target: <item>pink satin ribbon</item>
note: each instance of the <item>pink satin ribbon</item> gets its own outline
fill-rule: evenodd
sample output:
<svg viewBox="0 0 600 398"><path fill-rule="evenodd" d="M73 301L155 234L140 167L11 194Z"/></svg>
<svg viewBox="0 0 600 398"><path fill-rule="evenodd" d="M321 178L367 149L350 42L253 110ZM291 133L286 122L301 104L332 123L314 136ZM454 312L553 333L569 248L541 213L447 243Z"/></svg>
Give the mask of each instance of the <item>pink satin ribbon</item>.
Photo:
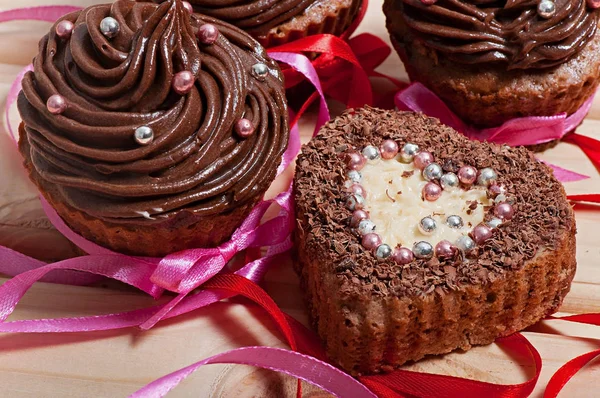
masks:
<svg viewBox="0 0 600 398"><path fill-rule="evenodd" d="M229 363L249 365L276 371L301 379L319 387L337 397L344 398L376 398L376 396L363 385L353 378L330 365L312 357L291 351L272 347L246 347L219 354L195 363L161 378L149 384L128 397L132 398L163 397L188 376L203 365Z"/></svg>
<svg viewBox="0 0 600 398"><path fill-rule="evenodd" d="M306 77L311 84L315 87L320 97L319 112L318 111L317 121L313 135L316 135L321 126L323 126L330 118L330 113L325 99L325 95L321 85L320 80L310 60L305 57L295 53L281 52L268 52L271 58L282 63L289 65Z"/></svg>
<svg viewBox="0 0 600 398"><path fill-rule="evenodd" d="M493 128L480 129L467 125L454 113L448 107L439 97L420 83L414 83L398 93L395 98L396 107L400 110L404 110L423 113L429 116L437 118L443 123L453 128L472 140L485 141L514 146L523 146L540 144L555 140L559 140L583 122L592 105L594 97L590 97L575 113L569 116L563 113L555 116L538 116L517 118L508 121L499 127ZM577 181L589 178L590 177L546 163L552 168L557 179L563 182Z"/></svg>

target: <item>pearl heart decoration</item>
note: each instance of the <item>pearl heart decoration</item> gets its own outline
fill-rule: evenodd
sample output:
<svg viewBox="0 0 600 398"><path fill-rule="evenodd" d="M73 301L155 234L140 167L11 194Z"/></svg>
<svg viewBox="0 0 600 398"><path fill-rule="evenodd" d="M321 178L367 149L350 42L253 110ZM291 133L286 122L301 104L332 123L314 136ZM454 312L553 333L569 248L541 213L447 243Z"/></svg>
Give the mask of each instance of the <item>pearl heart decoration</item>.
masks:
<svg viewBox="0 0 600 398"><path fill-rule="evenodd" d="M436 255L442 261L456 259L459 252L469 253L478 245L482 245L493 236L493 231L503 223L513 218L515 210L506 197L506 187L497 184L498 175L492 168L484 168L479 170L469 165L464 165L454 173L444 171L441 165L436 163L433 153L420 150L418 146L412 143L400 144L392 140L385 140L378 145L368 145L360 151L353 151L346 153L346 163L348 179L345 184L347 194L346 205L351 212L350 224L361 238L361 243L365 249L372 252L382 261L390 258L400 265L406 265L417 259L429 259ZM455 232L461 234L455 242L444 239L433 245L426 240L427 236L433 234L438 226L432 215L421 219L416 228L425 239L415 242L412 248L399 245L394 249L375 232L377 226L370 218L368 208L367 191L361 183L362 179L361 171L366 166L375 162L399 162L405 164L412 164L414 171L404 172L401 177L406 178L418 171L424 183L421 194L421 200L432 202L439 200L444 192L468 191L476 188L484 191L494 205L493 213L496 217L476 225L467 233ZM461 215L451 214L443 218L442 223L453 230L460 230L466 225ZM394 200L386 190L389 200Z"/></svg>

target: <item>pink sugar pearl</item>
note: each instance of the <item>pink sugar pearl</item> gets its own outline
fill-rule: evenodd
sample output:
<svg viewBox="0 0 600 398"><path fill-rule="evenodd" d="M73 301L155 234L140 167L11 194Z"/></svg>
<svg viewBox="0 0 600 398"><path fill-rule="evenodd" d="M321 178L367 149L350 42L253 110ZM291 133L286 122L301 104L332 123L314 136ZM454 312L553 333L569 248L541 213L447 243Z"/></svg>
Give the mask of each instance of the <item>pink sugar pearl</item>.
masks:
<svg viewBox="0 0 600 398"><path fill-rule="evenodd" d="M436 200L439 199L442 193L442 188L438 185L432 182L428 182L423 188L422 193L423 198L426 200L431 202Z"/></svg>
<svg viewBox="0 0 600 398"><path fill-rule="evenodd" d="M445 259L448 259L453 257L455 253L455 249L452 245L448 240L442 240L436 245L435 249L435 253L437 257Z"/></svg>
<svg viewBox="0 0 600 398"><path fill-rule="evenodd" d="M239 119L235 126L235 131L237 135L243 138L246 138L250 136L254 133L255 128L250 120L245 118Z"/></svg>
<svg viewBox="0 0 600 398"><path fill-rule="evenodd" d="M350 222L352 227L358 227L359 223L363 220L368 219L369 215L365 210L359 209L360 210L355 210L352 215L351 222Z"/></svg>
<svg viewBox="0 0 600 398"><path fill-rule="evenodd" d="M68 39L70 38L74 28L74 24L70 21L66 20L63 20L57 24L55 31L58 36L62 39Z"/></svg>
<svg viewBox="0 0 600 398"><path fill-rule="evenodd" d="M489 187L489 191L495 196L505 193L506 190L504 186L502 185L494 184Z"/></svg>
<svg viewBox="0 0 600 398"><path fill-rule="evenodd" d="M374 233L369 233L365 235L364 235L362 239L362 245L365 249L370 250L375 250L382 242L381 238L378 234Z"/></svg>
<svg viewBox="0 0 600 398"><path fill-rule="evenodd" d="M393 159L398 154L399 150L398 144L395 141L391 140L386 140L381 143L379 150L380 148L381 157L384 159Z"/></svg>
<svg viewBox="0 0 600 398"><path fill-rule="evenodd" d="M351 170L360 170L364 167L366 163L366 158L361 154L356 152L352 152L347 154L347 167Z"/></svg>
<svg viewBox="0 0 600 398"><path fill-rule="evenodd" d="M514 209L511 204L505 202L497 205L496 204L495 210L495 214L500 218L504 220L510 220L513 218L514 214Z"/></svg>
<svg viewBox="0 0 600 398"><path fill-rule="evenodd" d="M219 34L218 28L211 24L204 24L198 29L197 36L198 40L203 44L208 45L212 45L217 41Z"/></svg>
<svg viewBox="0 0 600 398"><path fill-rule="evenodd" d="M190 13L193 13L193 9L192 5L188 2L187 1L183 1L182 4L185 9Z"/></svg>
<svg viewBox="0 0 600 398"><path fill-rule="evenodd" d="M400 265L405 265L410 263L414 260L414 256L413 251L405 247L399 247L394 250L392 257L395 262Z"/></svg>
<svg viewBox="0 0 600 398"><path fill-rule="evenodd" d="M472 184L476 181L477 177L477 171L474 167L470 166L464 166L459 169L458 174L459 179L461 183L468 185Z"/></svg>
<svg viewBox="0 0 600 398"><path fill-rule="evenodd" d="M172 85L173 90L177 93L181 95L187 94L191 90L195 83L195 76L189 71L182 71L175 74L173 78Z"/></svg>
<svg viewBox="0 0 600 398"><path fill-rule="evenodd" d="M479 224L473 229L472 233L472 237L475 242L479 245L483 244L486 241L492 237L492 230L487 226L483 224Z"/></svg>
<svg viewBox="0 0 600 398"><path fill-rule="evenodd" d="M422 170L430 164L434 162L434 158L432 154L429 152L419 152L419 153L415 155L414 160L415 167L420 170Z"/></svg>
<svg viewBox="0 0 600 398"><path fill-rule="evenodd" d="M589 8L595 9L600 7L600 0L587 0L587 4Z"/></svg>
<svg viewBox="0 0 600 398"><path fill-rule="evenodd" d="M66 109L67 108L67 104L66 99L62 96L58 94L56 94L49 97L46 103L47 108L50 113L55 114L59 114L63 113Z"/></svg>
<svg viewBox="0 0 600 398"><path fill-rule="evenodd" d="M366 197L366 192L363 186L359 184L355 183L351 185L349 190L351 193L360 195L364 197Z"/></svg>

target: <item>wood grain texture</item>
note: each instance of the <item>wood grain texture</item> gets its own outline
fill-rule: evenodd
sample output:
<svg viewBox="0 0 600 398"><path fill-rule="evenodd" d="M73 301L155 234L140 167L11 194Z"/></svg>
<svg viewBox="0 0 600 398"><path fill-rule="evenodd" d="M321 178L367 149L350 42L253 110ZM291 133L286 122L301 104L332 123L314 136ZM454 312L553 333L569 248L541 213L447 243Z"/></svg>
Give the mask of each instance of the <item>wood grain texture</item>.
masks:
<svg viewBox="0 0 600 398"><path fill-rule="evenodd" d="M2 397L124 397L158 377L209 356L236 347L256 344L285 347L267 316L258 308L233 299L161 324L147 333L131 329L121 331L65 334L0 335L0 384ZM35 189L26 178L19 156L2 125L0 134L0 243L46 260L60 259L73 254L72 246L48 224L41 210ZM153 300L135 291L113 284L97 287L74 287L39 283L28 292L10 320L100 314L125 311L154 304ZM274 373L245 366L212 365L200 369L171 393L169 397L294 397L295 380ZM422 361L406 368L422 371L460 376L499 383L513 383L525 381L533 373L520 358L512 358L493 344L463 353L455 353ZM577 211L578 235L578 270L572 290L561 309L563 313L600 312L600 274L597 261L600 257L599 211L592 207ZM600 328L557 321L544 321L524 333L539 350L544 360L544 368L534 396L540 397L549 378L559 367L572 358L600 346ZM15 76L35 55L39 38L47 31L49 24L38 22L13 22L0 25L0 98L4 99ZM277 265L268 275L264 286L284 310L306 324L306 317L297 278L287 261ZM600 175L579 149L569 144L560 144L543 154L542 158L566 168L590 175L591 179L565 185L570 194L600 192ZM600 384L600 367L592 364L568 384L563 397L594 397ZM387 40L381 9L382 0L371 0L371 6L359 31L369 31ZM600 138L600 99L597 99L588 118L580 128L579 133ZM398 57L394 54L379 68L381 72L401 78L406 76ZM37 5L52 4L55 0L0 1L0 9ZM272 192L283 189L292 177L290 169L273 185ZM312 129L309 117L302 127L303 140L307 141ZM99 1L81 0L61 0L62 4L88 5ZM321 397L326 395L311 387L304 389L307 397ZM11 119L18 122L18 115L12 110Z"/></svg>

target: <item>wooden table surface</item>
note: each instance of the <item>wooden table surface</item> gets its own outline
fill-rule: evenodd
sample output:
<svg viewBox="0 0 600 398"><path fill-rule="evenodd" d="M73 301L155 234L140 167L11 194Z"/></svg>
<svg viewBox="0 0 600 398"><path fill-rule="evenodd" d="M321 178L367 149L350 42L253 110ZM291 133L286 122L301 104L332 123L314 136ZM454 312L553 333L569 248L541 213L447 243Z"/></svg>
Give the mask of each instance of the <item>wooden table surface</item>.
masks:
<svg viewBox="0 0 600 398"><path fill-rule="evenodd" d="M64 334L0 335L0 396L7 397L124 397L156 378L211 355L233 348L250 345L286 346L280 339L271 322L258 308L234 301L215 305L164 323L147 332L130 329L120 331ZM71 245L51 227L41 211L35 188L29 183L21 166L21 160L6 132L5 126L0 126L0 244L49 261L63 258L73 253ZM9 320L88 315L120 312L153 304L153 300L138 292L112 285L108 287L77 287L39 283L28 292ZM170 393L169 397L293 397L295 380L267 371L245 366L213 365L201 368ZM528 379L534 370L492 345L419 362L410 369L460 376L499 383L518 383ZM598 231L600 211L590 207L576 212L578 229L577 246L578 269L572 289L561 309L561 313L600 312L600 235ZM600 327L545 320L524 333L537 348L544 360L542 374L533 396L541 397L547 381L556 370L570 359L585 352L600 348ZM0 98L4 99L15 76L35 55L39 38L50 28L47 22L20 22L0 24ZM600 192L600 175L579 149L569 144L560 144L543 154L542 158L556 164L591 176L588 180L565 184L569 194ZM296 277L288 262L277 265L268 275L265 287L283 309L306 324L306 317ZM597 397L600 384L600 367L591 364L567 384L562 397ZM371 32L387 40L381 9L382 0L371 0L370 9L359 30ZM578 133L600 138L600 96ZM400 79L406 76L397 55L393 54L379 70ZM55 0L0 0L0 11L15 7L52 4ZM273 192L285 186L291 175L289 171L273 185ZM87 0L62 0L62 4L88 5L99 1ZM305 396L324 396L317 388L306 388ZM311 126L302 128L304 141L310 136ZM12 122L18 122L18 115L12 111Z"/></svg>

